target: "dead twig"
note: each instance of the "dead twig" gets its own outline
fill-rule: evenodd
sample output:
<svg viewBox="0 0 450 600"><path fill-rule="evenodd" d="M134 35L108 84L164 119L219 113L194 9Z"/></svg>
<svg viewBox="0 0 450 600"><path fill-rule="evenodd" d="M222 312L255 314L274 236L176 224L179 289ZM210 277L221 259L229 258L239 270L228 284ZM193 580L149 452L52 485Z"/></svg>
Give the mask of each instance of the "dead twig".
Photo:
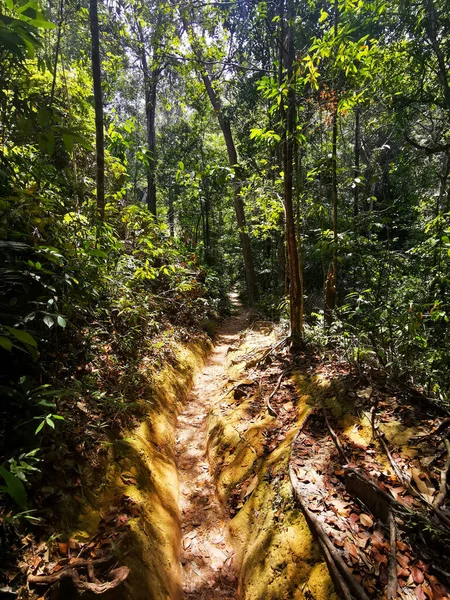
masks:
<svg viewBox="0 0 450 600"><path fill-rule="evenodd" d="M344 450L340 441L337 435L332 428L328 418L327 412L324 406L323 412L327 426L333 441L337 449L342 461L344 465L348 463L348 460Z"/></svg>
<svg viewBox="0 0 450 600"><path fill-rule="evenodd" d="M281 385L283 379L286 374L292 371L294 367L292 366L283 371L279 377L276 385L270 396L266 399L266 403L269 414L274 417L278 417L278 414L272 406L271 402L277 393Z"/></svg>
<svg viewBox="0 0 450 600"><path fill-rule="evenodd" d="M262 356L257 362L255 366L258 367L262 363L273 353L279 348L289 342L289 337L286 337L266 350L263 354Z"/></svg>

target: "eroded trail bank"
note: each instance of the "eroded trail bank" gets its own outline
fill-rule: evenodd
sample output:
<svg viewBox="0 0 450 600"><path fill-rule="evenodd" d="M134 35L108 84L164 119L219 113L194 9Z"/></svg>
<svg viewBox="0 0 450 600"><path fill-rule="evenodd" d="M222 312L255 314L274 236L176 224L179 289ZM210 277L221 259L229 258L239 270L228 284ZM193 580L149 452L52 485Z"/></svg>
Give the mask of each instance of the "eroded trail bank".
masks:
<svg viewBox="0 0 450 600"><path fill-rule="evenodd" d="M181 553L182 575L184 598L233 600L237 597L237 579L234 553L227 539L227 518L216 497L214 481L210 473L206 452L207 440L207 421L211 406L211 400L224 386L227 380L225 368L227 353L239 340L240 334L248 324L248 313L241 309L237 315L228 319L223 325L219 333L214 350L204 369L196 378L194 387L185 404L178 420L176 439L176 458L180 482L180 502L182 545Z"/></svg>

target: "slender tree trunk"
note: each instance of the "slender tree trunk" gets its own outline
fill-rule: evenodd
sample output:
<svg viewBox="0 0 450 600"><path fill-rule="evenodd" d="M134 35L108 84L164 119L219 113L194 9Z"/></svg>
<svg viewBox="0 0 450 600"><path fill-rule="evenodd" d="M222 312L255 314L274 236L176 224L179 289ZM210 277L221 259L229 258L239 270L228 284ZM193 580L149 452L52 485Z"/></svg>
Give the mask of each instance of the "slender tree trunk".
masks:
<svg viewBox="0 0 450 600"><path fill-rule="evenodd" d="M229 121L224 117L219 97L213 87L211 79L204 67L200 67L200 74L212 106L217 117L224 139L227 151L230 168L234 171L235 176L233 183L234 204L244 262L244 269L245 271L249 304L255 304L258 299L258 291L252 251L250 240L247 229L244 205L241 195L241 188L240 177L237 153ZM192 48L198 60L201 62L202 56L201 49L193 36ZM186 18L182 17L183 25L188 33L190 29Z"/></svg>
<svg viewBox="0 0 450 600"><path fill-rule="evenodd" d="M146 104L147 126L147 146L149 154L148 158L147 175L147 203L149 211L156 216L157 212L156 193L156 143L155 126L156 108L157 86L158 75L156 71L152 71L150 78L147 78L146 89Z"/></svg>
<svg viewBox="0 0 450 600"><path fill-rule="evenodd" d="M438 65L438 76L441 83L445 102L447 110L450 110L450 87L448 75L448 68L446 64L445 56L439 43L439 34L438 29L439 19L434 1L432 0L426 0L427 10L426 31L437 59Z"/></svg>
<svg viewBox="0 0 450 600"><path fill-rule="evenodd" d="M97 168L96 172L97 192L97 211L99 219L103 222L105 213L105 171L104 148L104 134L103 111L101 80L100 46L99 37L98 8L96 0L90 0L89 10L91 35L92 53L92 68L94 95L95 115L96 141L96 158Z"/></svg>
<svg viewBox="0 0 450 600"><path fill-rule="evenodd" d="M301 282L299 272L299 259L296 236L295 222L293 206L293 155L296 113L295 90L293 83L294 44L292 26L294 15L293 0L287 0L287 22L285 46L286 50L286 74L288 85L286 120L285 131L283 135L284 163L284 203L289 276L290 320L290 335L294 343L302 339L303 330L302 299Z"/></svg>
<svg viewBox="0 0 450 600"><path fill-rule="evenodd" d="M238 160L237 153L233 138L230 124L228 120L224 118L221 108L220 101L213 87L209 76L203 71L201 76L220 125L226 146L230 166L235 172L236 176L233 181L234 203L235 211L238 225L246 275L248 295L250 304L254 304L258 298L258 292L251 245L249 236L247 231L245 213L243 201L241 195L241 187L238 168Z"/></svg>
<svg viewBox="0 0 450 600"><path fill-rule="evenodd" d="M141 62L144 79L145 103L145 107L147 131L147 148L148 152L146 169L147 173L147 195L146 200L149 211L156 216L157 212L156 199L156 139L155 124L156 112L157 88L159 77L162 69L158 66L149 67L143 30L139 20L139 16L137 16L136 21L141 51Z"/></svg>
<svg viewBox="0 0 450 600"><path fill-rule="evenodd" d="M331 166L332 172L331 198L332 202L333 246L333 252L331 269L328 272L326 281L325 298L325 306L324 315L326 328L331 325L333 318L333 312L336 306L337 265L338 247L337 216L338 218L338 198L337 175L337 146L338 124L338 100L335 81L335 75L333 75L333 84L332 88L335 94L332 121L332 162ZM339 17L338 0L335 0L334 11L334 39L337 39ZM333 69L337 68L334 63Z"/></svg>
<svg viewBox="0 0 450 600"><path fill-rule="evenodd" d="M360 152L361 148L360 131L360 108L358 105L355 109L355 128L354 151L354 186L354 216L357 216L359 213L359 185L356 181L360 176Z"/></svg>
<svg viewBox="0 0 450 600"><path fill-rule="evenodd" d="M169 204L168 211L168 215L169 231L170 237L174 237L175 233L175 225L174 202L174 198L173 196L174 192L172 182L172 177L170 178L169 187L168 200Z"/></svg>
<svg viewBox="0 0 450 600"><path fill-rule="evenodd" d="M49 105L52 106L54 98L56 83L57 73L58 59L59 61L60 44L64 19L64 0L60 0L59 11L59 17L57 39L55 51L54 68L50 99Z"/></svg>
<svg viewBox="0 0 450 600"><path fill-rule="evenodd" d="M301 232L302 228L301 217L301 201L302 179L302 149L298 145L297 150L297 155L295 163L296 168L295 177L296 203L296 234L298 258L298 266L300 286L301 306L300 312L301 314L301 325L303 331L304 309L304 290L303 267L303 258Z"/></svg>

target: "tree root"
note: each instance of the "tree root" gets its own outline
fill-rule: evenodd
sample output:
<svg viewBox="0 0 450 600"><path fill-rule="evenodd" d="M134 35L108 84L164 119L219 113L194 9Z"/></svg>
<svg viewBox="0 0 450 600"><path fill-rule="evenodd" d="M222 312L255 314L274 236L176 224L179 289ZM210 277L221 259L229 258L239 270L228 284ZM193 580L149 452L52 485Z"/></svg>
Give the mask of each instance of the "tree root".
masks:
<svg viewBox="0 0 450 600"><path fill-rule="evenodd" d="M109 581L101 583L95 575L94 566L102 563L106 563L115 559L112 555L108 555L99 559L89 560L78 558L72 559L70 563L59 571L51 575L29 575L27 579L29 584L44 585L51 585L56 583L66 577L71 578L76 589L81 592L89 591L95 594L102 594L117 587L128 577L130 570L128 567L124 566L113 569L108 574ZM87 568L90 581L85 581L81 579L77 568Z"/></svg>

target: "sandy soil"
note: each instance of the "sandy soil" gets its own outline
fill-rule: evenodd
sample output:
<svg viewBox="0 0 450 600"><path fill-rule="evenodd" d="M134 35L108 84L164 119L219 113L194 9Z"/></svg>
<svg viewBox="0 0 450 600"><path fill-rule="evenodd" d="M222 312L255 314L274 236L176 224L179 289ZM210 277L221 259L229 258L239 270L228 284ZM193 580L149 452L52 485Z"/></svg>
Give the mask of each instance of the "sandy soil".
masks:
<svg viewBox="0 0 450 600"><path fill-rule="evenodd" d="M228 519L217 499L215 487L209 468L206 453L206 425L212 397L226 380L225 367L228 348L239 342L239 335L248 325L248 313L240 308L236 295L232 295L232 301L235 307L236 314L225 321L218 333L214 350L201 374L197 376L194 387L186 402L182 413L178 419L176 453L180 482L180 500L182 539L181 561L182 565L184 598L191 600L235 600L237 596L237 578L233 552L227 540Z"/></svg>

